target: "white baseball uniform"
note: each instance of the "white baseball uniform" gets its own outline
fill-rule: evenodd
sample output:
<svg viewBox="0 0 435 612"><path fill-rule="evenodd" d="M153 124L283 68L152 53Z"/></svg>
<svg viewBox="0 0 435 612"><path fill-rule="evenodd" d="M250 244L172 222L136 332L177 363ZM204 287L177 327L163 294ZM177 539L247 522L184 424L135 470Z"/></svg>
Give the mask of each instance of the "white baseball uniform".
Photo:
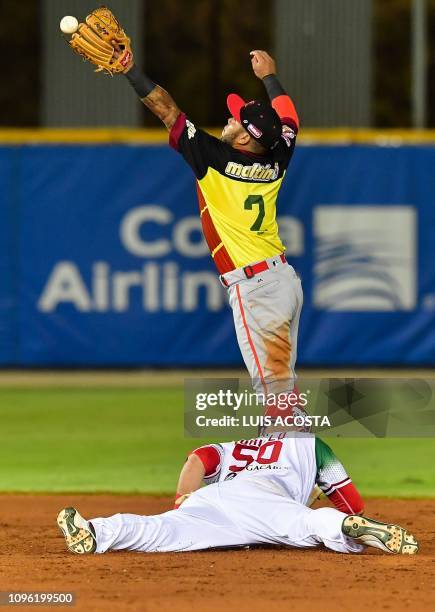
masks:
<svg viewBox="0 0 435 612"><path fill-rule="evenodd" d="M342 534L341 525L347 514L333 508L311 509L305 506L316 481L324 488L346 487L351 482L345 471L328 447L311 436L299 437L278 434L252 440L246 440L207 447L218 459L213 473L206 473L206 480L214 483L195 492L176 510L153 516L142 516L130 514L117 514L111 517L91 519L96 535L98 553L114 550L127 550L145 552L191 551L219 547L236 547L257 544L272 544L297 547L313 547L323 544L330 549L341 552L359 552L364 548ZM329 482L332 476L339 479L336 484Z"/></svg>

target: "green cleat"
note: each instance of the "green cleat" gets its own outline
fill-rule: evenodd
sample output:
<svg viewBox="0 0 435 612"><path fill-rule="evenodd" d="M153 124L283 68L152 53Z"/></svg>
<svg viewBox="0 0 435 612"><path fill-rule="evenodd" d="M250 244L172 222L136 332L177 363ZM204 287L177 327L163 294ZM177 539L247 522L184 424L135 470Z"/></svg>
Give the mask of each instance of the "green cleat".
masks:
<svg viewBox="0 0 435 612"><path fill-rule="evenodd" d="M400 554L415 554L419 551L419 546L417 541L412 534L408 533L405 529L397 525L383 523L365 517L352 515L345 518L342 524L342 531L344 535L355 540L359 543L377 548L389 553Z"/></svg>
<svg viewBox="0 0 435 612"><path fill-rule="evenodd" d="M57 518L57 523L65 538L68 549L72 552L78 554L88 554L96 552L96 539L89 522L84 519L75 508L69 507L60 511Z"/></svg>

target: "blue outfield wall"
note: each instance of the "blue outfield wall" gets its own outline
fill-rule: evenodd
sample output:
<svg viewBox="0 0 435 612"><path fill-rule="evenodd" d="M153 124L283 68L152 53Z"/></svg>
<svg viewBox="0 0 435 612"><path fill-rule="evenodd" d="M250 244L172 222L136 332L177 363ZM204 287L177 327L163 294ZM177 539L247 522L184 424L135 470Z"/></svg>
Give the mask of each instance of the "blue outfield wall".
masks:
<svg viewBox="0 0 435 612"><path fill-rule="evenodd" d="M33 366L241 365L230 311L201 234L193 175L180 157L166 146L98 145L0 146L0 365ZM378 146L298 146L279 198L278 215L289 260L302 276L305 298L299 336L298 359L299 365L435 365L435 146L376 147Z"/></svg>

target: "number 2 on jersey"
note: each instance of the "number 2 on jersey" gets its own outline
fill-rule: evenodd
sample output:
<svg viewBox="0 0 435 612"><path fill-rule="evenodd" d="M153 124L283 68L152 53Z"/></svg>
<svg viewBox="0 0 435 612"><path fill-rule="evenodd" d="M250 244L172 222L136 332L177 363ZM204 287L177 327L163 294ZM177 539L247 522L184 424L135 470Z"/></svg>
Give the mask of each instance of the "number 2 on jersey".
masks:
<svg viewBox="0 0 435 612"><path fill-rule="evenodd" d="M263 197L260 195L251 195L244 201L244 210L252 210L254 205L259 205L259 210L258 215L252 226L250 228L251 231L259 231L261 227L263 220L265 216L265 206Z"/></svg>
<svg viewBox="0 0 435 612"><path fill-rule="evenodd" d="M245 463L242 465L230 465L229 468L232 471L240 471L244 469L253 462L255 461L260 464L268 464L276 462L279 458L283 444L280 440L271 440L258 447L241 443L237 443L234 448L232 455L236 461Z"/></svg>

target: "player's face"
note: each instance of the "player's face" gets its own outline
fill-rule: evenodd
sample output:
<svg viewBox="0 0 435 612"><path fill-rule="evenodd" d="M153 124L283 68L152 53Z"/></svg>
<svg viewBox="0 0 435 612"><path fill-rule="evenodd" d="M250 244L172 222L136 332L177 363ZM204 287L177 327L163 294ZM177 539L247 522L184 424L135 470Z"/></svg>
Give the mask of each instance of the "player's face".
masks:
<svg viewBox="0 0 435 612"><path fill-rule="evenodd" d="M227 124L222 131L221 140L226 143L232 145L236 142L237 138L245 131L241 124L237 120L232 117L230 117Z"/></svg>

